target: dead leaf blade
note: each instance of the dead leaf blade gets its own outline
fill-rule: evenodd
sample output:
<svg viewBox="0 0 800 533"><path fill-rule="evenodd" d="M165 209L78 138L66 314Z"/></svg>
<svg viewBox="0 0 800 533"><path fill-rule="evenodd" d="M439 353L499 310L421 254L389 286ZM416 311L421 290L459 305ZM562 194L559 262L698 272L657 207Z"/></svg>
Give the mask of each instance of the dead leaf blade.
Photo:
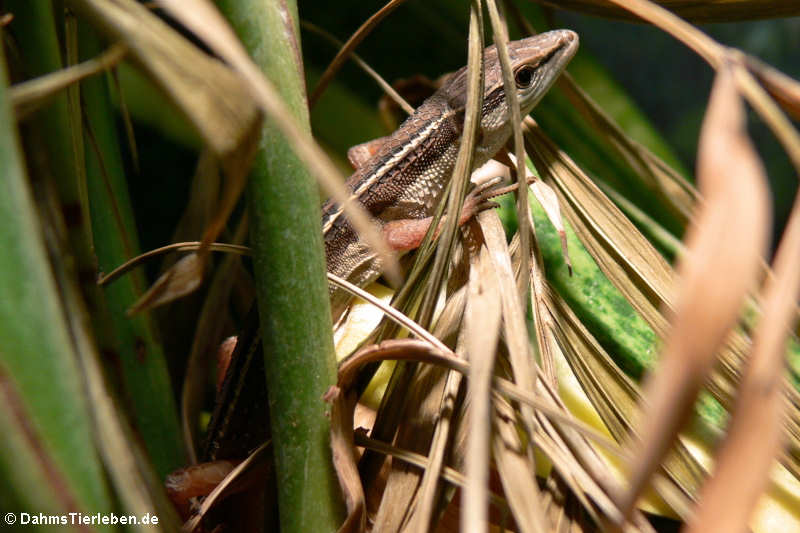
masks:
<svg viewBox="0 0 800 533"><path fill-rule="evenodd" d="M747 531L749 518L768 481L771 468L786 438L783 432L783 419L787 405L782 399L782 377L785 367L786 341L797 318L796 307L800 286L800 254L796 253L800 246L800 195L797 195L794 207L777 252L774 264L774 275L768 278L764 292L764 310L755 334L751 356L742 379L736 405L726 439L718 455L714 474L702 490L697 512L687 531L692 533L709 530L710 525L721 531ZM742 460L747 457L747 468L742 468Z"/></svg>
<svg viewBox="0 0 800 533"><path fill-rule="evenodd" d="M461 530L471 533L487 532L489 493L488 488L490 455L491 415L491 385L500 325L500 304L496 278L489 264L488 252L483 246L470 273L465 323L467 352L471 365L468 385L471 399L467 416L470 431L467 437L466 462L465 466L467 482L463 494L463 502L461 506L461 523L465 525Z"/></svg>
<svg viewBox="0 0 800 533"><path fill-rule="evenodd" d="M682 258L678 268L681 278L681 286L671 326L657 371L649 379L645 388L646 407L638 431L644 440L634 445L636 461L631 468L631 487L620 505L627 516L662 459L690 411L696 396L715 359L717 351L736 322L744 298L756 278L766 247L770 213L764 170L744 130L744 108L736 90L730 69L724 68L718 72L703 125L698 150L698 178L705 201L687 236L687 252Z"/></svg>

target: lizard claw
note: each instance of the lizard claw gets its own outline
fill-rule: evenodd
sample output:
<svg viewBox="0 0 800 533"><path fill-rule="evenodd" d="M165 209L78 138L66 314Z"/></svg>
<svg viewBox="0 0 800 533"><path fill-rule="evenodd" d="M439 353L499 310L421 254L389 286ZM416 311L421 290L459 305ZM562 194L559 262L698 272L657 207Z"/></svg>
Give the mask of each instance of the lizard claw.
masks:
<svg viewBox="0 0 800 533"><path fill-rule="evenodd" d="M477 210L478 212L491 209L497 209L501 207L499 203L492 201L486 200L477 206Z"/></svg>
<svg viewBox="0 0 800 533"><path fill-rule="evenodd" d="M499 208L500 204L488 200L491 196L486 194L497 181L493 183L486 183L479 186L470 191L465 199L459 220L459 225L466 223L469 219L481 212L488 209Z"/></svg>
<svg viewBox="0 0 800 533"><path fill-rule="evenodd" d="M502 175L497 177L487 180L473 188L466 196L459 221L460 224L464 224L468 220L482 211L500 207L498 203L489 200L517 189L519 184L515 183L509 185L499 186L503 180ZM537 179L533 176L527 179L528 185L533 184Z"/></svg>

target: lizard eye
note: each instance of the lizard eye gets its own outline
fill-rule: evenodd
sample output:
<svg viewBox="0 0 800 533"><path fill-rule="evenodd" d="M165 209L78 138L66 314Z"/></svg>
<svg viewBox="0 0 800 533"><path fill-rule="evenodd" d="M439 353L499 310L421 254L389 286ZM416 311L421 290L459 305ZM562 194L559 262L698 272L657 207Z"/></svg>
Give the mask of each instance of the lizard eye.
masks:
<svg viewBox="0 0 800 533"><path fill-rule="evenodd" d="M530 87L533 81L535 69L529 65L524 65L516 71L515 76L515 82L518 88L526 88Z"/></svg>

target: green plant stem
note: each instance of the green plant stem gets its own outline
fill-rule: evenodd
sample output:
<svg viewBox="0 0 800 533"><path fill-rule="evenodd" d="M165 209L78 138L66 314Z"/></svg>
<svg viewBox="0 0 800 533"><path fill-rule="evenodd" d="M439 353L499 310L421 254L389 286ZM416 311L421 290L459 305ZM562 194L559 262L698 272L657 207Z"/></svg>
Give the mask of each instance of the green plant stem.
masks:
<svg viewBox="0 0 800 533"><path fill-rule="evenodd" d="M129 317L126 312L146 289L146 282L141 272L134 272L105 288L103 308L93 310L93 321L98 332L98 341L107 357L117 362L122 386L121 395L131 407L131 418L144 443L156 471L162 478L171 471L185 464L176 405L164 355L155 323L148 312ZM141 252L127 185L113 111L104 77L93 77L80 84L83 98L87 185L94 245L99 273L108 272ZM81 57L92 57L101 51L100 43L88 27L82 23L78 25ZM102 324L109 324L107 332Z"/></svg>
<svg viewBox="0 0 800 533"><path fill-rule="evenodd" d="M248 193L252 219L251 234L265 357L266 377L271 411L270 417L275 453L281 530L288 532L335 531L342 519L340 496L330 456L328 406L320 399L335 379L335 366L317 192L313 179L274 125L268 121L263 128L259 149L250 178ZM310 132L299 40L295 2L271 0L228 0L218 3L256 62L277 87L299 123Z"/></svg>
<svg viewBox="0 0 800 533"><path fill-rule="evenodd" d="M8 508L9 502L0 500L0 509L6 512L59 513L78 511L108 514L111 510L111 497L92 436L92 425L81 376L55 282L53 278L33 197L23 169L23 159L16 133L16 123L7 98L7 82L4 55L0 48L0 165L3 170L0 179L0 340L0 433L3 439L3 451L0 455L0 477L11 490L3 489L0 493L13 492L14 503L22 507Z"/></svg>

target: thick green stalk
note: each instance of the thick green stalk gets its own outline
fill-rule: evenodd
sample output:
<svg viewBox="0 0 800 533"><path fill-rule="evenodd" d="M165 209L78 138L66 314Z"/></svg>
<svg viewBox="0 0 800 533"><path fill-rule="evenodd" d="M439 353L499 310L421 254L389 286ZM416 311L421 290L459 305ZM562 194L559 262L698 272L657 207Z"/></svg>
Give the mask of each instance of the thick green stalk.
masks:
<svg viewBox="0 0 800 533"><path fill-rule="evenodd" d="M31 191L24 172L14 119L7 96L5 61L0 47L0 169L0 276L0 424L4 450L0 455L0 477L11 490L3 489L0 493L13 492L15 508L5 498L0 503L3 512L16 512L15 518L20 519L20 512L60 514L73 511L108 514L111 510L111 496L92 436L92 423L79 367L45 246L41 227Z"/></svg>
<svg viewBox="0 0 800 533"><path fill-rule="evenodd" d="M328 407L320 398L335 379L335 366L320 224L319 199L313 179L273 123L267 122L263 129L259 149L250 178L248 193L252 219L251 234L264 348L278 486L281 529L286 532L335 531L342 517L339 492L330 457ZM295 1L261 0L227 0L218 3L256 62L276 86L297 120L306 130L310 130L299 41Z"/></svg>
<svg viewBox="0 0 800 533"><path fill-rule="evenodd" d="M109 331L101 331L98 336L101 347L109 358L119 362L122 395L131 407L133 424L141 436L154 467L160 477L185 464L176 406L164 354L155 323L149 313L140 313L130 318L125 313L146 289L146 282L141 272L133 272L105 288L103 307L95 311L95 329L101 323L110 323ZM101 76L83 81L81 87L85 108L85 143L87 186L97 266L100 272L108 272L140 253L137 232L129 196L113 109L110 103L107 84ZM97 55L101 51L100 42L82 22L79 33L81 56L85 58Z"/></svg>

